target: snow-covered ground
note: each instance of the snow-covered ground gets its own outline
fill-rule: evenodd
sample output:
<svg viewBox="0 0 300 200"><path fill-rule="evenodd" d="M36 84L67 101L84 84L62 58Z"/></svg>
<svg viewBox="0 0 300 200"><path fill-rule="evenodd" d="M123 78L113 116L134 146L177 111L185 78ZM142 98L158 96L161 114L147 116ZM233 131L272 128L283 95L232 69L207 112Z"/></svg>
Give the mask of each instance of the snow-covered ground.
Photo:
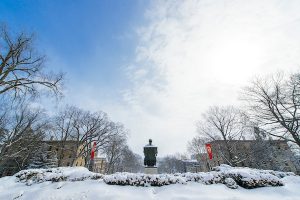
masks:
<svg viewBox="0 0 300 200"><path fill-rule="evenodd" d="M107 177L92 173L83 168L60 168L49 170L34 170L24 171L14 176L0 178L0 200L7 200L13 199L24 200L32 200L36 199L47 200L99 200L103 199L107 200L114 199L167 199L203 199L207 200L226 199L235 200L240 199L255 200L259 199L268 200L300 200L300 177L291 175L280 178L284 186L268 187L263 187L252 189L245 189L239 186L237 189L230 189L224 184L219 183L207 185L200 182L188 181L183 184L180 182L176 184L167 185L160 187L145 187L129 186L109 185L104 182L105 178L111 179L112 176ZM249 169L221 169L221 171L235 171L235 173L242 173L249 178L254 175L249 176ZM122 178L130 176L124 173ZM120 175L115 176L120 178Z"/></svg>

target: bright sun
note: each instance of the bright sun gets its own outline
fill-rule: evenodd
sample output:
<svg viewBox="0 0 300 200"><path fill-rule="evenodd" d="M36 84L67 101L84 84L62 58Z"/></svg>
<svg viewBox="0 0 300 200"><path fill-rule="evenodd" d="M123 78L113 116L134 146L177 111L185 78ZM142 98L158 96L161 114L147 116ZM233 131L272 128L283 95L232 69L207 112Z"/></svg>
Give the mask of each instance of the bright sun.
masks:
<svg viewBox="0 0 300 200"><path fill-rule="evenodd" d="M222 38L222 40L216 41L215 45L211 49L208 53L210 59L209 63L212 68L217 75L224 79L224 76L227 77L227 83L240 83L244 82L248 78L261 66L262 46L257 43L246 38L238 38L230 37L228 38Z"/></svg>

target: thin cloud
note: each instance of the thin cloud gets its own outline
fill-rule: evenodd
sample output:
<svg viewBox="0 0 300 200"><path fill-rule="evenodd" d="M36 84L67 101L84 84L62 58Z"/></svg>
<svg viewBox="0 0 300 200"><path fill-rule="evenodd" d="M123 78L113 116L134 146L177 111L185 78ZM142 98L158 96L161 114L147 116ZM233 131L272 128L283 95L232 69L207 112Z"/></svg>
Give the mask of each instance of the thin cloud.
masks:
<svg viewBox="0 0 300 200"><path fill-rule="evenodd" d="M139 44L136 49L136 56L129 70L129 77L133 83L133 87L127 89L124 93L124 99L128 107L122 111L130 113L130 118L121 120L131 129L131 137L130 141L136 151L142 144L146 143L148 138L152 138L159 147L162 154L186 151L186 142L195 135L195 121L199 120L202 112L212 105L238 104L237 96L240 87L246 84L256 74L268 74L280 69L291 71L298 69L300 61L300 1L221 1L155 1L145 14L148 21L147 25L138 28Z"/></svg>

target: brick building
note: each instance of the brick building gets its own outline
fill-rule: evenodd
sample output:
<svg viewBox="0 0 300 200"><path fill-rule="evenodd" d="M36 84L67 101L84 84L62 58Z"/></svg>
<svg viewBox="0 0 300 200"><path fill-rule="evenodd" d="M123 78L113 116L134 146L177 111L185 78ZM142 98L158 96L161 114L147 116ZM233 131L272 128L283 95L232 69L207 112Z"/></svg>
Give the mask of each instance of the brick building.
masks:
<svg viewBox="0 0 300 200"><path fill-rule="evenodd" d="M299 158L294 155L286 141L278 140L260 140L262 141L254 140L232 140L227 143L234 152L233 156L237 156L241 162L237 162L236 166L241 167L249 167L254 168L275 170L282 171L290 171L300 175L300 162ZM227 161L229 154L226 149L226 142L223 140L214 140L216 141L209 142L212 148L213 156L212 160L208 160L208 155L202 153L193 156L198 160L201 170L202 171L210 171L212 167L217 166L221 164L231 164Z"/></svg>

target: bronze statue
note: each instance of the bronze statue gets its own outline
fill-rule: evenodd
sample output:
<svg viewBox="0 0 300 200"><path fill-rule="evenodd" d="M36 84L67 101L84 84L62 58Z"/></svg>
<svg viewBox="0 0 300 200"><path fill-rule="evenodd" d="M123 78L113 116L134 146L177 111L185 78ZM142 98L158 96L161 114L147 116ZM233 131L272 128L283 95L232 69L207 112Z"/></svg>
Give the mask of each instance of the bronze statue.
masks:
<svg viewBox="0 0 300 200"><path fill-rule="evenodd" d="M145 156L144 161L144 165L148 167L154 167L156 164L157 148L157 147L152 145L152 141L153 140L149 139L149 144L147 144L144 148L144 154Z"/></svg>

